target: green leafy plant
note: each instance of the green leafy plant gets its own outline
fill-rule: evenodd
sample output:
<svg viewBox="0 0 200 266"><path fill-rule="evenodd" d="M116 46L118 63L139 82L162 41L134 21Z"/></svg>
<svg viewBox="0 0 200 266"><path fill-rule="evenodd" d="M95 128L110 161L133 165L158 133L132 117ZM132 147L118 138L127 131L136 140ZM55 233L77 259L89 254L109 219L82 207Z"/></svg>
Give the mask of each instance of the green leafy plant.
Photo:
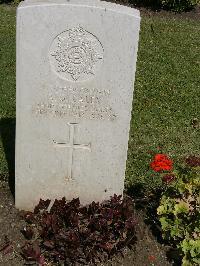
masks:
<svg viewBox="0 0 200 266"><path fill-rule="evenodd" d="M172 172L167 174L163 174L162 179L166 184L166 188L162 195L160 205L157 210L162 229L163 237L176 245L183 255L182 265L185 266L200 265L200 158L193 156L189 156L186 160L185 164Z"/></svg>
<svg viewBox="0 0 200 266"><path fill-rule="evenodd" d="M186 266L195 265L199 265L200 263L200 239L184 239L181 244L181 247L185 255L183 259L183 265Z"/></svg>

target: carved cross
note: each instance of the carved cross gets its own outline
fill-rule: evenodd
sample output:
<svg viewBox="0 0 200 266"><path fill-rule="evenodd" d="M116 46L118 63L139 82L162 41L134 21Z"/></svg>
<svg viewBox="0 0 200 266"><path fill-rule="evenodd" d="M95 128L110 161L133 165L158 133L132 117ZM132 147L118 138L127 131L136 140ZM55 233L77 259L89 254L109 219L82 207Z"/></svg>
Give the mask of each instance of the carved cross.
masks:
<svg viewBox="0 0 200 266"><path fill-rule="evenodd" d="M75 148L76 149L81 149L91 151L91 144L78 144L74 143L75 130L75 126L79 125L77 124L79 123L68 123L70 132L69 135L69 143L61 142L55 142L57 141L53 140L54 145L59 148L69 148L69 154L68 171L68 180L72 180L73 178L72 174L73 166L73 162L74 156L73 156Z"/></svg>

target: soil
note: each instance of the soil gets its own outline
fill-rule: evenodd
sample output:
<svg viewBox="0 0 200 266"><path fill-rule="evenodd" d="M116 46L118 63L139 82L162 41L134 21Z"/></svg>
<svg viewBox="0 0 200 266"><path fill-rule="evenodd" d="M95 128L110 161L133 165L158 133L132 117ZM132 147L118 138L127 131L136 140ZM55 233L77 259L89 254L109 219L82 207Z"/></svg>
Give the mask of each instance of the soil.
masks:
<svg viewBox="0 0 200 266"><path fill-rule="evenodd" d="M20 231L23 227L24 223L20 218L18 210L14 208L14 200L9 188L8 183L4 181L0 181L0 249L1 249L5 246L5 242L7 242L6 237L10 242L11 240L11 245L13 246L13 250L7 254L4 254L4 251L0 252L0 265L3 266L21 266L23 265L23 261L20 255L20 250L23 244L24 240L23 236Z"/></svg>
<svg viewBox="0 0 200 266"><path fill-rule="evenodd" d="M0 251L5 245L5 244L9 239L10 243L9 247L0 252L0 266L21 266L26 264L20 254L21 247L25 244L25 240L21 232L21 231L25 225L24 221L21 219L19 211L15 208L14 204L14 200L12 195L10 191L8 183L5 181L0 181ZM159 265L166 266L173 265L167 261L166 252L169 250L164 246L157 242L156 238L152 235L151 231L148 226L144 222L143 217L143 213L139 212L138 211L137 215L139 223L137 230L137 237L138 239L136 245L133 250L126 250L124 258L121 255L116 257L111 261L99 265L106 266L146 266L148 265L161 266Z"/></svg>

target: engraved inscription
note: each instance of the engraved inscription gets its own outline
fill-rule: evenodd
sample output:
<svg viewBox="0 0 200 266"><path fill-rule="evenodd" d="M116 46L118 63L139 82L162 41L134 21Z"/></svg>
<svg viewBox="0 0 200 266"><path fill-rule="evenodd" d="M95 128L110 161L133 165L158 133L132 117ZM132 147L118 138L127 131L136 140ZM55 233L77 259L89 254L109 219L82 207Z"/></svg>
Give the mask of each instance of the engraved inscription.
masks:
<svg viewBox="0 0 200 266"><path fill-rule="evenodd" d="M69 142L67 143L63 142L61 143L54 140L53 141L53 145L58 148L69 148L69 153L68 170L68 181L74 180L73 179L73 168L74 150L77 149L81 149L92 152L91 151L91 143L87 144L76 144L74 140L75 132L75 126L79 125L76 123L68 123L69 127Z"/></svg>
<svg viewBox="0 0 200 266"><path fill-rule="evenodd" d="M81 119L100 120L115 120L116 116L112 108L108 102L108 99L110 95L110 90L99 90L94 88L90 89L86 88L64 87L56 87L49 92L48 99L43 101L39 103L33 108L33 112L39 115L50 115L56 117L64 117L70 119L72 118L77 119L83 118Z"/></svg>
<svg viewBox="0 0 200 266"><path fill-rule="evenodd" d="M102 45L98 39L92 34L88 32L79 26L79 27L67 30L56 37L53 42L50 49L50 59L51 65L55 72L61 77L70 81L81 81L86 80L92 77L100 67L103 57L103 49Z"/></svg>

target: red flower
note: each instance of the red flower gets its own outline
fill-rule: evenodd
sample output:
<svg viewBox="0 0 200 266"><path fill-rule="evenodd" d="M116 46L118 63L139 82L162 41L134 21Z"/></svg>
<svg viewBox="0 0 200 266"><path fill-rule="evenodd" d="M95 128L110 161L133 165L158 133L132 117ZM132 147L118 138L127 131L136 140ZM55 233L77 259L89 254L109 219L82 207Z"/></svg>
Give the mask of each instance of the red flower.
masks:
<svg viewBox="0 0 200 266"><path fill-rule="evenodd" d="M173 164L172 160L171 160L164 154L156 154L153 161L151 162L150 166L153 170L157 172L166 171L171 171L173 166Z"/></svg>
<svg viewBox="0 0 200 266"><path fill-rule="evenodd" d="M175 175L173 174L166 174L168 175L163 176L162 180L164 180L162 181L168 184L171 182L175 179Z"/></svg>
<svg viewBox="0 0 200 266"><path fill-rule="evenodd" d="M154 255L149 255L148 258L149 262L155 262L156 258Z"/></svg>

